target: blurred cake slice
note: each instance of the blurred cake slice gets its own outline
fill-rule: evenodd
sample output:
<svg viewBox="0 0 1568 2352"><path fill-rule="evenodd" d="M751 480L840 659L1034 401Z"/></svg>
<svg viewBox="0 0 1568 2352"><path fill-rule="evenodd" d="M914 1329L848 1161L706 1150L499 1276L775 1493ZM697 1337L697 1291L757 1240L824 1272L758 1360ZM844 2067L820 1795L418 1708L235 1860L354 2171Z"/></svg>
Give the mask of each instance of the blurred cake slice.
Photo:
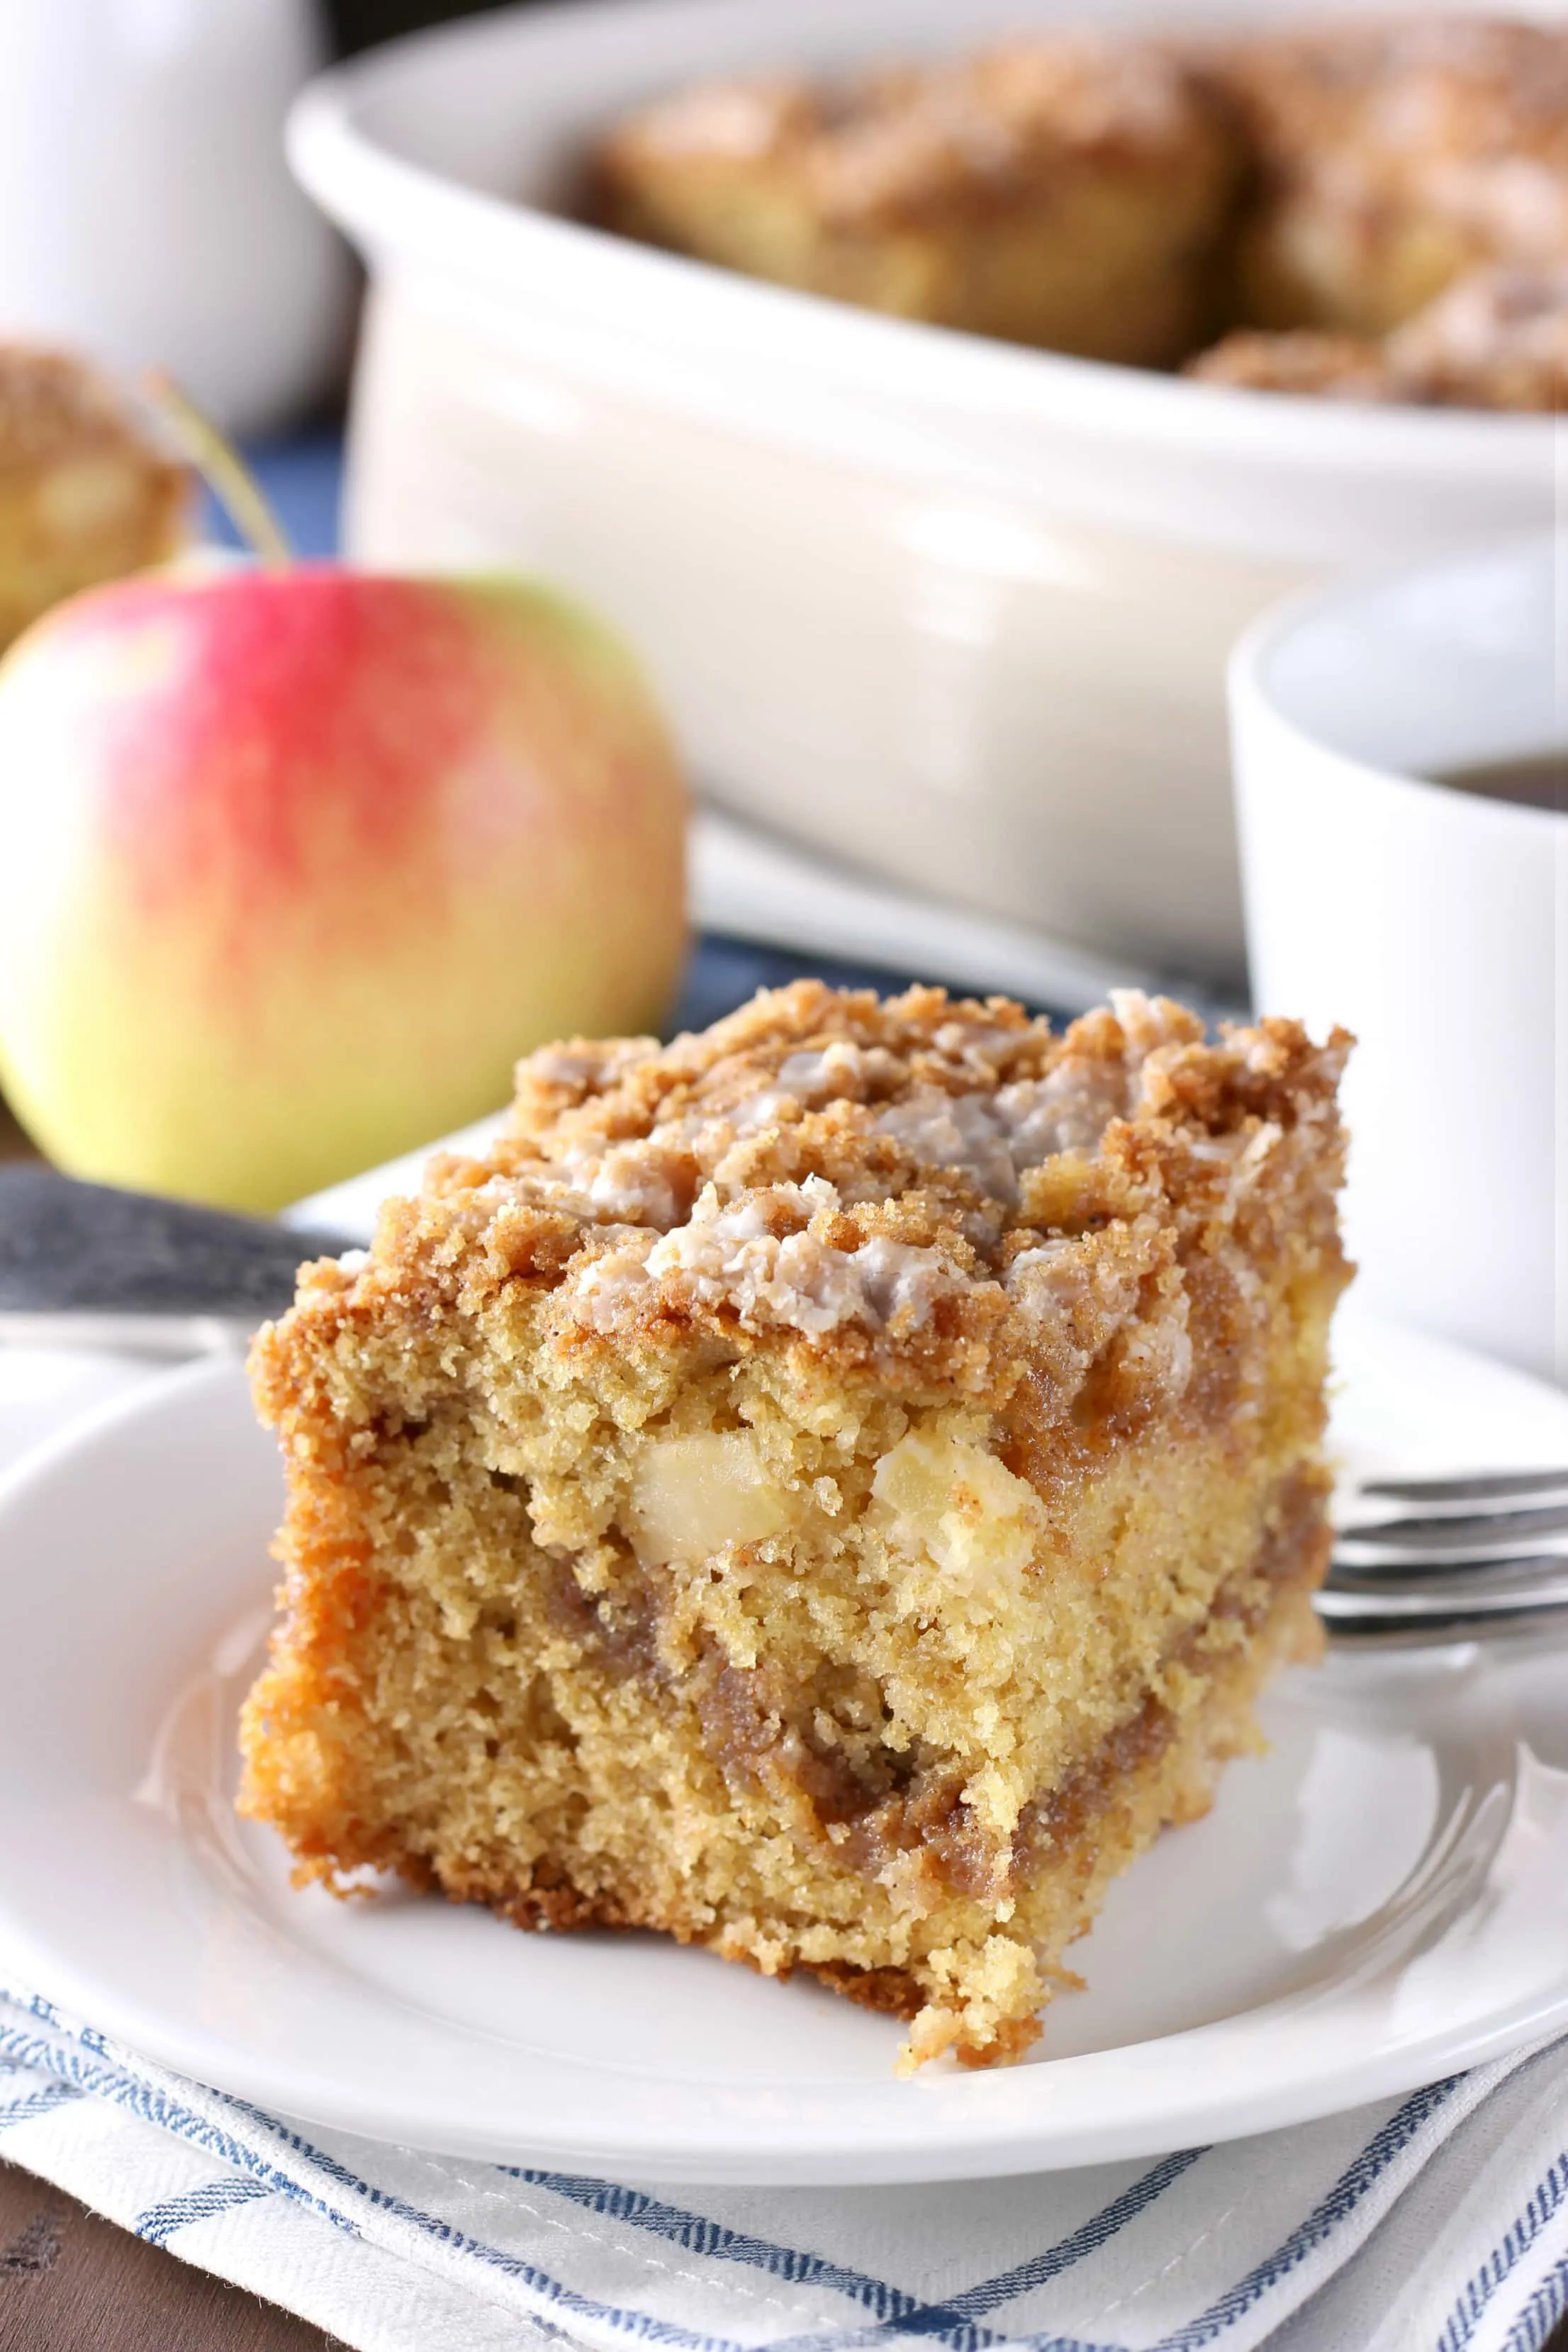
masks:
<svg viewBox="0 0 1568 2352"><path fill-rule="evenodd" d="M1380 342L1310 328L1280 331L1237 330L1187 364L1185 373L1203 381L1237 387L1361 401L1550 414L1568 413L1568 263L1552 269L1515 264L1472 271Z"/></svg>
<svg viewBox="0 0 1568 2352"><path fill-rule="evenodd" d="M158 562L174 553L182 541L188 500L186 476L138 430L110 383L78 358L13 342L0 344L0 646L4 646L51 605L84 588Z"/></svg>
<svg viewBox="0 0 1568 2352"><path fill-rule="evenodd" d="M1380 338L1410 320L1463 276L1499 263L1546 268L1568 262L1568 26L1420 13L1361 23L1346 21L1300 31L1274 29L1237 45L1216 61L1215 73L1239 116L1257 161L1258 189L1240 233L1239 314L1249 326Z"/></svg>
<svg viewBox="0 0 1568 2352"><path fill-rule="evenodd" d="M1239 167L1228 117L1197 76L1153 44L1045 34L952 62L882 72L836 88L785 79L700 87L650 104L611 129L594 155L592 212L607 226L701 259L886 312L1099 359L1156 364L1174 362L1202 337L1213 256Z"/></svg>
<svg viewBox="0 0 1568 2352"><path fill-rule="evenodd" d="M1324 1395L1330 1316L1347 1275L1334 1211L1344 1151L1335 1090L1345 1045L1276 1020L1208 1042L1192 1014L1130 993L1058 1035L1007 1001L958 1002L921 988L889 1003L801 982L662 1051L649 1040L563 1045L524 1062L510 1129L484 1159L436 1161L421 1195L388 1206L364 1263L308 1265L293 1309L255 1344L257 1401L281 1437L289 1486L282 1621L244 1717L244 1810L283 1832L304 1876L342 1887L367 1866L491 1906L523 1927L651 1927L777 1976L799 1970L910 2023L907 2056L987 2063L1020 2052L1113 1877L1168 1824L1204 1811L1222 1759L1255 1746L1254 1696L1280 1663L1317 1653L1312 1592L1327 1563Z"/></svg>
<svg viewBox="0 0 1568 2352"><path fill-rule="evenodd" d="M1387 339L1389 368L1407 398L1436 404L1542 413L1568 414L1568 261L1567 257L1553 268L1505 264L1466 277Z"/></svg>

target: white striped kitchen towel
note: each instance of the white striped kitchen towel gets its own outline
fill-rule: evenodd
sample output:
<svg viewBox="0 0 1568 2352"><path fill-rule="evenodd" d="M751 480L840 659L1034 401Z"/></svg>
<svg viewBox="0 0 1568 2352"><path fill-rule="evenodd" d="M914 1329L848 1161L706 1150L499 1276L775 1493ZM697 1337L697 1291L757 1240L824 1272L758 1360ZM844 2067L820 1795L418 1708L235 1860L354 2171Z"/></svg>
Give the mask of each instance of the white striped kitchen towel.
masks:
<svg viewBox="0 0 1568 2352"><path fill-rule="evenodd" d="M151 2241L314 2320L362 2352L514 2352L551 2342L609 2352L641 2345L699 2352L1536 2352L1568 2304L1568 2041L1291 2132L1143 2161L1002 2181L875 2190L668 2189L438 2157L295 2124L166 2073L16 1988L0 1993L0 2151Z"/></svg>

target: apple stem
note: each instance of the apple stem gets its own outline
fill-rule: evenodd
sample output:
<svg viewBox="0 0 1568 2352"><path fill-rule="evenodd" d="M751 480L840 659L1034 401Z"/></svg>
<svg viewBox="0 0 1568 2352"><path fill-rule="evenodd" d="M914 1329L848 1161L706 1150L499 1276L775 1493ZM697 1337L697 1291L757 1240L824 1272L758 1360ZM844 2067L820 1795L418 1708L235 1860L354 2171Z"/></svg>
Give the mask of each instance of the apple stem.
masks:
<svg viewBox="0 0 1568 2352"><path fill-rule="evenodd" d="M275 511L249 467L215 424L168 374L157 371L146 378L147 394L263 566L284 569L294 562L293 551Z"/></svg>

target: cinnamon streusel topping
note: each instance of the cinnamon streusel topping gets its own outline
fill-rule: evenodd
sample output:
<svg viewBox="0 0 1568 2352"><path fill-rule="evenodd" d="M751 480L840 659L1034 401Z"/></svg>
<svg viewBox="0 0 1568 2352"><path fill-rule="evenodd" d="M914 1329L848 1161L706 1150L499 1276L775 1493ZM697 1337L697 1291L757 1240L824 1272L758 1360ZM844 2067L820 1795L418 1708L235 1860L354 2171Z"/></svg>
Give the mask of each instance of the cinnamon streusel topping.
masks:
<svg viewBox="0 0 1568 2352"><path fill-rule="evenodd" d="M994 1387L1022 1349L1052 1356L1063 1398L1119 1328L1141 1332L1128 1362L1146 1383L1177 1389L1185 1378L1184 1295L1160 1219L1172 1186L1222 1233L1283 1129L1331 1100L1344 1041L1312 1049L1291 1024L1268 1024L1209 1045L1192 1013L1130 990L1059 1036L1008 1003L955 1003L925 988L886 1003L801 982L661 1052L650 1041L552 1047L521 1066L513 1123L486 1161L436 1161L422 1202L395 1210L363 1272L321 1278L374 1286L461 1259L469 1288L529 1272L550 1290L549 1318L562 1341L658 1344L658 1334L705 1327L729 1339L795 1341L891 1371L901 1359L913 1375L937 1360L957 1387Z"/></svg>

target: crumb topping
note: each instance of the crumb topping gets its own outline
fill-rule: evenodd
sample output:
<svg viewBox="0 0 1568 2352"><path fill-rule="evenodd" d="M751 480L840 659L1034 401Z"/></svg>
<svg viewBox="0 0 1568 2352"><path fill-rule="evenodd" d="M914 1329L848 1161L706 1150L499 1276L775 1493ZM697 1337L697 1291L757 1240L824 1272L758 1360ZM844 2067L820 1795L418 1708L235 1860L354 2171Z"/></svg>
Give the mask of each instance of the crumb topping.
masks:
<svg viewBox="0 0 1568 2352"><path fill-rule="evenodd" d="M603 150L611 169L636 168L638 157L764 163L797 183L825 221L860 225L949 214L955 205L1005 202L1082 159L1108 156L1158 171L1209 130L1210 102L1199 80L1182 61L1156 44L1106 39L1090 33L1023 37L968 57L868 73L831 87L780 77L710 84L660 100L620 125Z"/></svg>
<svg viewBox="0 0 1568 2352"><path fill-rule="evenodd" d="M1342 24L1293 37L1276 33L1235 45L1222 61L1226 86L1256 121L1275 172L1317 175L1339 187L1405 191L1415 184L1431 202L1492 220L1511 236L1544 227L1560 234L1568 186L1568 43L1555 26L1520 21L1415 16L1365 26Z"/></svg>
<svg viewBox="0 0 1568 2352"><path fill-rule="evenodd" d="M958 1002L926 988L887 1001L801 982L662 1050L648 1040L553 1045L521 1065L511 1127L484 1159L436 1160L420 1200L390 1206L362 1270L328 1262L315 1278L346 1297L429 1284L478 1303L511 1285L540 1297L556 1345L666 1348L696 1332L733 1346L799 1344L889 1370L899 1360L983 1385L1022 1349L1048 1366L1061 1410L1112 1347L1136 1385L1173 1398L1190 1375L1185 1277L1176 1262L1173 1203L1222 1251L1269 1157L1297 1128L1331 1129L1343 1037L1315 1049L1294 1024L1272 1021L1207 1044L1197 1018L1176 1004L1127 991L1059 1035L1008 1001Z"/></svg>
<svg viewBox="0 0 1568 2352"><path fill-rule="evenodd" d="M964 1283L967 1275L939 1247L902 1243L877 1232L843 1247L834 1238L844 1207L837 1188L818 1175L801 1182L752 1190L725 1203L715 1184L705 1186L688 1222L651 1243L638 1234L586 1267L573 1287L596 1329L614 1328L662 1283L682 1304L732 1310L745 1328L759 1329L773 1324L819 1336L851 1321L879 1333L906 1336L930 1324L934 1301Z"/></svg>

